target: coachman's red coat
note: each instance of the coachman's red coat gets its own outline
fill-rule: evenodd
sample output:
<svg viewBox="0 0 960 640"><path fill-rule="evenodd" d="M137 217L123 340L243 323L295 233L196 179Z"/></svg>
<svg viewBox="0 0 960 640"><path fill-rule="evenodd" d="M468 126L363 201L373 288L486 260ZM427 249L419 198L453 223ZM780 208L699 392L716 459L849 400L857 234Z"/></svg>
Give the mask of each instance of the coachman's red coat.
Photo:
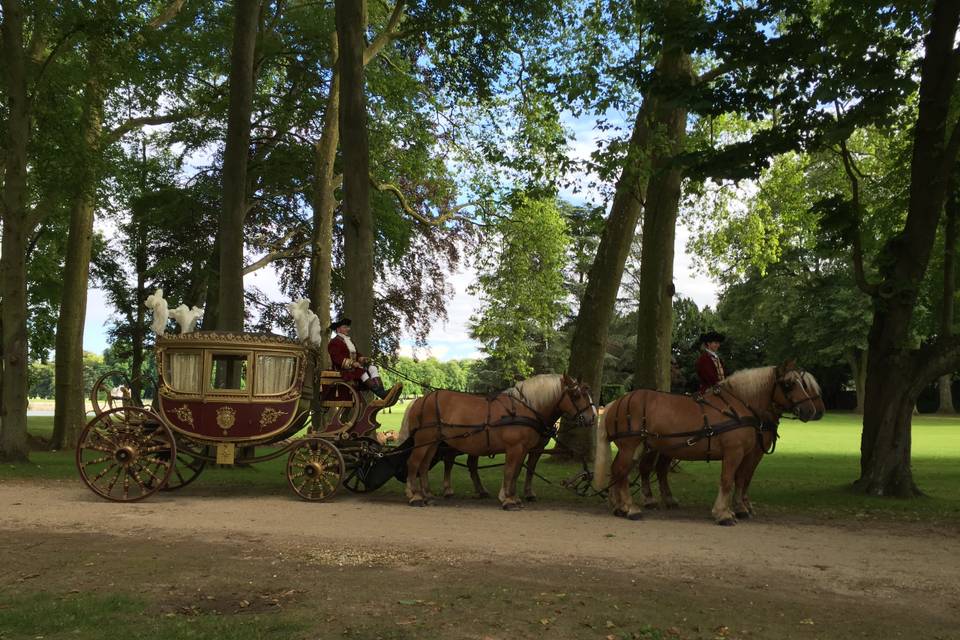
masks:
<svg viewBox="0 0 960 640"><path fill-rule="evenodd" d="M362 354L357 353L351 354L349 349L342 337L338 334L328 342L328 352L334 367L341 372L343 379L349 381L359 381L364 373L364 369L359 367L355 367L354 363Z"/></svg>
<svg viewBox="0 0 960 640"><path fill-rule="evenodd" d="M709 352L703 351L698 359L696 363L696 369L700 383L699 390L701 394L718 383L725 378L725 370L722 361L717 357L712 356Z"/></svg>

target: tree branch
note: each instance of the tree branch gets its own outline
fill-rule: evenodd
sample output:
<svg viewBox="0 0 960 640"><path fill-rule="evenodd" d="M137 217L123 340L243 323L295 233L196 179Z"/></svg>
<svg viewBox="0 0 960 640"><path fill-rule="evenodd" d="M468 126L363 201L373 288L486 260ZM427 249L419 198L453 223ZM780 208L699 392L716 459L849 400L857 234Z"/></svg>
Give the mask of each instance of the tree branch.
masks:
<svg viewBox="0 0 960 640"><path fill-rule="evenodd" d="M370 183L377 191L391 193L395 198L401 209L410 217L427 226L439 226L450 220L457 220L480 226L486 225L470 218L458 215L463 209L473 206L480 206L479 202L470 202L455 206L442 213L437 218L428 218L413 209L398 186L390 183L379 183L370 176Z"/></svg>
<svg viewBox="0 0 960 640"><path fill-rule="evenodd" d="M851 183L852 198L854 213L854 221L852 233L852 259L856 283L861 290L872 297L876 296L879 288L877 284L868 282L864 269L863 250L861 232L862 208L860 197L859 181L853 160L846 145L846 139L840 141L841 154L845 171Z"/></svg>
<svg viewBox="0 0 960 640"><path fill-rule="evenodd" d="M915 366L915 373L913 377L913 388L918 393L928 384L942 376L960 369L960 336L942 336L936 340L923 345L920 349L912 352L912 361Z"/></svg>
<svg viewBox="0 0 960 640"><path fill-rule="evenodd" d="M724 63L704 72L697 77L694 82L695 85L699 85L706 84L731 71L738 66L728 63Z"/></svg>
<svg viewBox="0 0 960 640"><path fill-rule="evenodd" d="M306 249L310 242L309 237L300 243L284 248L281 247L298 233L298 231L302 231L302 227L295 227L278 241L274 243L270 251L259 259L243 268L242 274L246 275L260 269L277 260L295 255Z"/></svg>
<svg viewBox="0 0 960 640"><path fill-rule="evenodd" d="M136 128L147 125L158 125L181 121L190 117L190 113L181 112L162 116L150 116L138 118L131 118L110 131L104 136L104 144L111 144L119 140L122 136Z"/></svg>
<svg viewBox="0 0 960 640"><path fill-rule="evenodd" d="M403 17L404 11L405 0L397 0L388 23L384 29L366 48L363 55L363 65L365 66L378 55L381 50L391 41L399 37L401 33L396 29Z"/></svg>
<svg viewBox="0 0 960 640"><path fill-rule="evenodd" d="M167 6L155 18L148 23L148 27L152 29L159 29L174 19L186 3L187 0L174 0Z"/></svg>

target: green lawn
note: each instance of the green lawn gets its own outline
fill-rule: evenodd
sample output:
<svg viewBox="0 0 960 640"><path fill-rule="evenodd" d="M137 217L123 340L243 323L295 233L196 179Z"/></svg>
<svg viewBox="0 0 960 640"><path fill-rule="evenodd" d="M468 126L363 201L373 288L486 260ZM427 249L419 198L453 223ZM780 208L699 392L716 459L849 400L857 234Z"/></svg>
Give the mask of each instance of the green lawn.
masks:
<svg viewBox="0 0 960 640"><path fill-rule="evenodd" d="M784 421L776 454L766 457L758 470L751 489L751 497L761 513L794 514L819 518L923 520L960 520L960 418L915 417L913 429L913 466L916 482L927 496L916 500L882 499L858 496L849 491L849 485L858 476L860 426L858 417L850 414L833 414L816 423ZM187 491L283 493L288 491L284 475L284 458L245 469L208 469ZM670 477L675 496L686 507L701 507L707 513L715 495L720 463L686 463ZM72 452L36 452L31 455L31 465L0 465L0 478L77 478ZM595 501L599 498L580 498L558 485L560 481L578 470L578 465L553 461L545 458L537 470L553 484L538 480L536 486L537 494L548 503L559 500L569 506L584 500ZM48 435L52 427L52 417L29 418L31 431L37 435ZM489 468L481 472L485 484L494 494L499 487L501 468ZM454 478L458 495L468 495L470 485L465 469L455 469ZM399 429L403 411L395 408L393 413L380 416L385 429ZM402 486L396 482L389 482L377 494L402 500ZM435 490L440 485L439 466L433 473ZM496 464L499 460L483 459L482 464Z"/></svg>

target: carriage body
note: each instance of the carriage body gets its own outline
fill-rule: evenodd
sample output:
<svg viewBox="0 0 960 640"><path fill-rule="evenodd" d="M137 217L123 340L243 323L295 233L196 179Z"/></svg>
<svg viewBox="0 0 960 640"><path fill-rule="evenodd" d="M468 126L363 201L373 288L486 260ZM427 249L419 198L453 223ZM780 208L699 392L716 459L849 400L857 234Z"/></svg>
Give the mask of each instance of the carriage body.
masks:
<svg viewBox="0 0 960 640"><path fill-rule="evenodd" d="M156 355L159 378L156 402L157 413L168 427L181 436L208 444L225 443L252 445L274 441L292 435L306 424L312 396L312 361L305 346L286 337L266 334L214 332L196 332L187 334L167 335L157 340Z"/></svg>

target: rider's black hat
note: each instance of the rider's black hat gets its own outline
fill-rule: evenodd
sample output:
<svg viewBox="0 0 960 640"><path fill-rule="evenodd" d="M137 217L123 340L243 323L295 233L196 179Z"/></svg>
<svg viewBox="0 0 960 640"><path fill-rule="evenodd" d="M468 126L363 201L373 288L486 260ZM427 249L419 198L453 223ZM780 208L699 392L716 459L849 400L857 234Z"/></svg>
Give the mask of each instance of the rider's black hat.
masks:
<svg viewBox="0 0 960 640"><path fill-rule="evenodd" d="M340 326L350 326L352 322L349 318L342 317L331 324L328 330L331 332L335 332Z"/></svg>
<svg viewBox="0 0 960 640"><path fill-rule="evenodd" d="M712 342L718 342L722 343L725 339L725 335L716 331L709 331L700 335L699 343L702 345Z"/></svg>

